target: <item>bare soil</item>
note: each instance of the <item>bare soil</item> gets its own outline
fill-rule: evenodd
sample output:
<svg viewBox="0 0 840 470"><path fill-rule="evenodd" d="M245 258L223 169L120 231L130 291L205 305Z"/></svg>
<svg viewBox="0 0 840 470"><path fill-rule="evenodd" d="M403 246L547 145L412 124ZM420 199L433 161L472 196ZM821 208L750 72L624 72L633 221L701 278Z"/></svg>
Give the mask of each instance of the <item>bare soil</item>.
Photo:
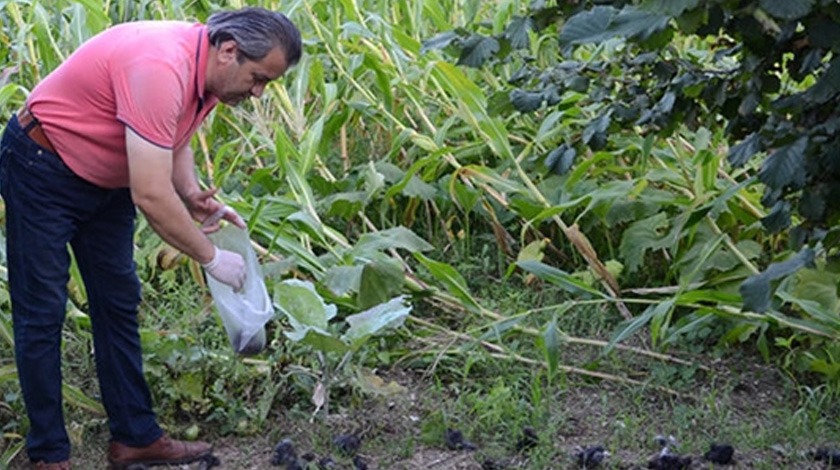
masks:
<svg viewBox="0 0 840 470"><path fill-rule="evenodd" d="M519 436L501 436L489 443L476 442L477 450L448 450L442 436L439 443L424 441L421 437L423 418L441 406L441 398L422 375L404 371L390 371L386 378L400 383L406 391L396 396L371 398L331 415L326 425L302 419L289 420L280 414L270 420L264 433L259 435L223 437L214 440L215 454L221 461L220 469L252 470L282 468L270 464L275 445L282 438L292 438L299 456L310 451L319 458L318 449L324 449L324 434L356 433L362 437L363 443L359 455L371 469L416 470L424 469L451 470L538 468L566 469L580 468L573 455L582 447L601 444L611 449L611 455L601 467L625 469L648 468L648 461L656 455L658 449L649 445L652 435L673 429L670 422L679 409L707 406L725 408L724 422L717 423L701 417L696 424L711 441L715 441L717 428L760 429L772 424L765 411L786 408L785 379L776 369L745 362L729 361L715 363L710 371L701 375L683 397L676 397L654 390L644 392L607 381L595 382L570 376L568 384L556 398L559 422L550 438L551 463L536 466L525 452L516 453L512 444L499 451L500 442L514 443ZM825 467L787 442L778 443L760 448L736 448L735 462L726 468L816 469ZM77 446L73 461L75 469L107 469L105 450L107 437L103 431L89 435ZM691 469L722 468L704 461L702 456L707 448L681 448L679 453L692 457ZM638 434L638 440L617 437L617 425L629 418L638 420L631 432ZM351 461L337 457L335 468L352 469ZM24 457L20 455L10 469L27 469ZM204 467L193 465L172 468L197 470Z"/></svg>

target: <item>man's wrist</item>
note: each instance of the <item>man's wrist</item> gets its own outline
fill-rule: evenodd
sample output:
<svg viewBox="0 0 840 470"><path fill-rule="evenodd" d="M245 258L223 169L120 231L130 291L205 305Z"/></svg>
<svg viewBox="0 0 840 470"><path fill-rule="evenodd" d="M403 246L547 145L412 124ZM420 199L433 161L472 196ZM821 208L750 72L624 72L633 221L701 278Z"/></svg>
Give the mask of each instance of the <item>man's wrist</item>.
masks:
<svg viewBox="0 0 840 470"><path fill-rule="evenodd" d="M202 258L208 260L206 261L198 260L205 269L212 269L219 261L220 254L220 250L214 245L212 245L213 250L212 255L208 258Z"/></svg>

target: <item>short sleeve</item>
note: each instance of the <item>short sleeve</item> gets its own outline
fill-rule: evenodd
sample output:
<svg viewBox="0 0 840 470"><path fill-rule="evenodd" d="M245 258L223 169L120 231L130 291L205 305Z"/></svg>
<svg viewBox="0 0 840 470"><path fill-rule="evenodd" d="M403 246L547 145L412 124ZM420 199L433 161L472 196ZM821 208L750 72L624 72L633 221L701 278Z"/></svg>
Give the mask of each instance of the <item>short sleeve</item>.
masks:
<svg viewBox="0 0 840 470"><path fill-rule="evenodd" d="M170 64L156 59L148 58L134 58L119 68L112 68L116 113L117 118L141 137L158 146L166 148L174 148L178 122L184 100L185 86L183 75Z"/></svg>

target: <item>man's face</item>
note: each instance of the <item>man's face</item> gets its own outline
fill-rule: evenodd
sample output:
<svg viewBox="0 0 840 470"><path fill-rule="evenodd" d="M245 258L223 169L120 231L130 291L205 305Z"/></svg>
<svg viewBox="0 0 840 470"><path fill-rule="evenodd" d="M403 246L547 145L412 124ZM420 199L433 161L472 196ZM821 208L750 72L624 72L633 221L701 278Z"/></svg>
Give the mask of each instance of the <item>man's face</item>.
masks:
<svg viewBox="0 0 840 470"><path fill-rule="evenodd" d="M263 59L256 61L245 59L240 63L238 59L238 51L235 41L226 41L219 47L219 64L218 73L212 79L212 83L208 80L208 90L226 104L233 106L252 96L257 97L261 96L268 82L278 78L284 74L288 67L283 51L278 47L273 48Z"/></svg>

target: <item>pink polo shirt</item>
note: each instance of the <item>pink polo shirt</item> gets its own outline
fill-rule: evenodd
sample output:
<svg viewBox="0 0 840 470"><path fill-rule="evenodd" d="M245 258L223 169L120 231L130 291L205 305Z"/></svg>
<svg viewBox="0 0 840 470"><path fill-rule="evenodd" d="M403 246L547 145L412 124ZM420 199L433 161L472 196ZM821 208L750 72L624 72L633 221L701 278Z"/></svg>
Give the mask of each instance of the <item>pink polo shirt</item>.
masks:
<svg viewBox="0 0 840 470"><path fill-rule="evenodd" d="M162 148L175 150L189 143L189 138L218 101L213 95L203 96L209 45L205 26L197 23L166 21L142 21L117 25L91 38L35 87L27 101L32 114L39 120L47 136L64 162L80 177L98 186L109 188L129 187L129 177L125 138L126 125L148 141Z"/></svg>

